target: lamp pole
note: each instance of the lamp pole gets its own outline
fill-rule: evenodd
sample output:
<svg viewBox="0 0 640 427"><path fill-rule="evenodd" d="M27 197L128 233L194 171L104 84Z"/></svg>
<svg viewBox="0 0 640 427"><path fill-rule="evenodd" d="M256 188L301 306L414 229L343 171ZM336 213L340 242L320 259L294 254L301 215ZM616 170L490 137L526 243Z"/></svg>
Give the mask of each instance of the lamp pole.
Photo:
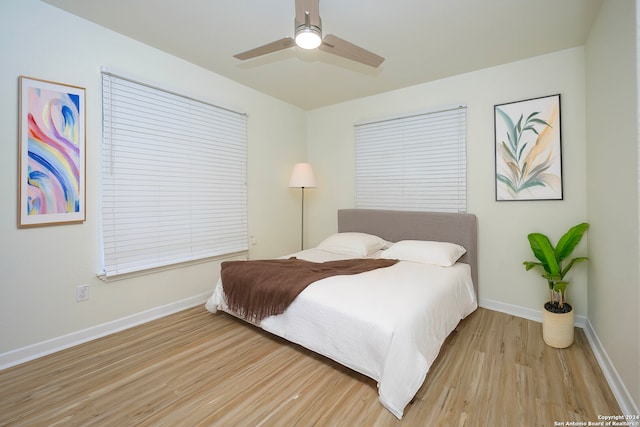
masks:
<svg viewBox="0 0 640 427"><path fill-rule="evenodd" d="M304 240L304 191L305 187L301 187L301 196L302 194L301 201L301 252L304 248L303 244Z"/></svg>

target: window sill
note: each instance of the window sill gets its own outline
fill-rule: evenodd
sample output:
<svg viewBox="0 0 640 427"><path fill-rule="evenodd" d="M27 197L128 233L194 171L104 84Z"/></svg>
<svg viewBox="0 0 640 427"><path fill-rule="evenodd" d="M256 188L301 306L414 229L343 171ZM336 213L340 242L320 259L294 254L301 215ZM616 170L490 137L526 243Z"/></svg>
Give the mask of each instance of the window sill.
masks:
<svg viewBox="0 0 640 427"><path fill-rule="evenodd" d="M97 277L105 283L109 283L157 273L191 266L210 262L230 260L246 260L248 257L248 251L242 251L234 253L204 258L166 265L147 269L123 273L107 275L103 273L97 274Z"/></svg>

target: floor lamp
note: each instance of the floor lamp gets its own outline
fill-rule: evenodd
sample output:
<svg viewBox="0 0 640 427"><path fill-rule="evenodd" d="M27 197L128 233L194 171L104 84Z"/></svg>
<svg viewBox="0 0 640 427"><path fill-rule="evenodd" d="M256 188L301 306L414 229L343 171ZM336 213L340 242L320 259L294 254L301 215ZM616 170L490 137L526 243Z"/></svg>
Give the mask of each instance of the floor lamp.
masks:
<svg viewBox="0 0 640 427"><path fill-rule="evenodd" d="M298 163L294 165L288 186L291 188L301 188L302 197L301 198L301 251L304 247L303 243L304 241L304 188L314 188L316 184L314 175L310 163Z"/></svg>

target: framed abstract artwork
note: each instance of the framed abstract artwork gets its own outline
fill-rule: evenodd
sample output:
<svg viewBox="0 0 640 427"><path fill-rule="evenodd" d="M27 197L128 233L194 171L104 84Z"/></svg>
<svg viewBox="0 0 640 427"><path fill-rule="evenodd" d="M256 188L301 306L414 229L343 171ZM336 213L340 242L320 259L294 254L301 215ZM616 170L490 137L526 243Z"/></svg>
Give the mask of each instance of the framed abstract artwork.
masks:
<svg viewBox="0 0 640 427"><path fill-rule="evenodd" d="M494 106L495 145L495 165L496 201L533 200L563 200L560 104L560 94L503 104Z"/></svg>
<svg viewBox="0 0 640 427"><path fill-rule="evenodd" d="M85 218L85 89L24 76L19 76L19 128L18 227L25 227L62 224L81 223Z"/></svg>

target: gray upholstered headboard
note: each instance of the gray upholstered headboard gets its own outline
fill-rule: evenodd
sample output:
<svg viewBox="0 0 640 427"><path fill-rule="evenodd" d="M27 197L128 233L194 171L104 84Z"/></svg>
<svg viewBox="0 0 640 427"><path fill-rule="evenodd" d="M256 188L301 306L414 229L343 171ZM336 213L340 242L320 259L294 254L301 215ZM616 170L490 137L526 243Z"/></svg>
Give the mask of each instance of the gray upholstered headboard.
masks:
<svg viewBox="0 0 640 427"><path fill-rule="evenodd" d="M478 296L477 240L477 224L476 215L470 214L382 210L362 209L343 209L338 211L338 232L362 232L376 235L388 241L395 242L402 240L427 240L452 242L463 246L467 251L459 261L470 264L475 291Z"/></svg>

